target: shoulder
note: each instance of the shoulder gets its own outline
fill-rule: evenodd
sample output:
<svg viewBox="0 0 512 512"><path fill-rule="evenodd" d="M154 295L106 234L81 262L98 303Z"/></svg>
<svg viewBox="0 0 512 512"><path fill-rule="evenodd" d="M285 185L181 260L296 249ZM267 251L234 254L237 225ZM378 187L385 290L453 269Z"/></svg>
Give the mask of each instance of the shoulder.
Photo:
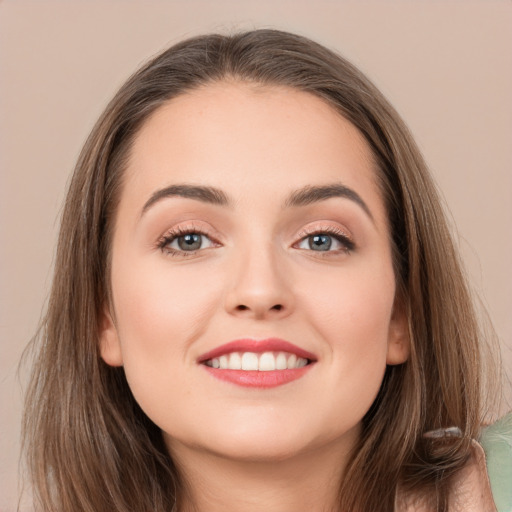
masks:
<svg viewBox="0 0 512 512"><path fill-rule="evenodd" d="M487 473L492 491L493 498L498 512L512 512L512 412L511 412L495 423L483 429L480 437L479 442L485 455Z"/></svg>
<svg viewBox="0 0 512 512"><path fill-rule="evenodd" d="M470 457L464 468L457 474L453 482L449 503L449 510L456 512L497 512L487 471L485 453L481 445L477 442L473 440L472 444Z"/></svg>
<svg viewBox="0 0 512 512"><path fill-rule="evenodd" d="M478 440L472 441L470 456L465 466L456 476L453 482L451 494L449 498L449 512L512 512L512 412L499 421L482 429L481 435ZM400 512L431 512L430 507L409 498L398 504L397 509ZM438 437L445 435L455 435L451 428L444 431L437 431L429 434Z"/></svg>

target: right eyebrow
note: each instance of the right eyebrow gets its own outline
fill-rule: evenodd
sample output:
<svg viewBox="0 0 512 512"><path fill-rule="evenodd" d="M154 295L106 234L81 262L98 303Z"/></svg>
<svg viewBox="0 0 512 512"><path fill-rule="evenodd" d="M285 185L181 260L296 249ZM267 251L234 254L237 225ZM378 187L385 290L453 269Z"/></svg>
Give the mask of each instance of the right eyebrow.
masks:
<svg viewBox="0 0 512 512"><path fill-rule="evenodd" d="M226 194L221 190L214 187L197 185L181 184L176 184L160 189L153 193L144 205L141 212L141 216L152 206L156 203L165 198L176 196L193 199L212 204L223 206L230 206L231 203Z"/></svg>

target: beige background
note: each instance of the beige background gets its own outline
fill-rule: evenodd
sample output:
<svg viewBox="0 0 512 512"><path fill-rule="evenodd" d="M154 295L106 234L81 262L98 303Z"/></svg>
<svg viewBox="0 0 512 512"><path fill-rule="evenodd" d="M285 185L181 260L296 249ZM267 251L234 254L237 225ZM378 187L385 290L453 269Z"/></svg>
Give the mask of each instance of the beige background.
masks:
<svg viewBox="0 0 512 512"><path fill-rule="evenodd" d="M86 135L108 99L131 72L149 56L184 37L203 32L259 27L274 27L296 31L336 49L360 66L382 89L410 125L438 181L459 230L461 247L474 288L482 295L501 338L508 372L512 374L512 160L511 143L512 113L512 1L449 1L309 1L259 0L252 2L219 0L213 1L5 1L0 1L0 400L0 512L16 510L21 389L15 375L21 351L35 330L48 291L58 216L68 176Z"/></svg>

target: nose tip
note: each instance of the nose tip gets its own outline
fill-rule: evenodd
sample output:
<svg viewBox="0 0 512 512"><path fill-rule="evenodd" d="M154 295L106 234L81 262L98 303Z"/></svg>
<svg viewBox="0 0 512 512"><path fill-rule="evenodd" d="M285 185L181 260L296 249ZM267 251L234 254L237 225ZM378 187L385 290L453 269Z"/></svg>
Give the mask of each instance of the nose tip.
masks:
<svg viewBox="0 0 512 512"><path fill-rule="evenodd" d="M284 271L276 269L276 262L269 258L264 258L260 256L259 260L250 262L247 260L239 265L238 271L234 274L231 288L228 292L226 302L226 309L231 314L256 319L264 319L269 318L274 319L283 317L291 313L293 302L293 296Z"/></svg>

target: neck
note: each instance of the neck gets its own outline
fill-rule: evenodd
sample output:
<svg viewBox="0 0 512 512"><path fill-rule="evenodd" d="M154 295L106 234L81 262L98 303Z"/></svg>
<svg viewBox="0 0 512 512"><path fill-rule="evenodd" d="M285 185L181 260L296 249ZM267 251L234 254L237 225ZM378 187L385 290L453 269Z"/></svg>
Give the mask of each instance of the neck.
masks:
<svg viewBox="0 0 512 512"><path fill-rule="evenodd" d="M174 443L171 452L184 482L185 492L181 500L180 512L237 512L241 510L245 512L295 512L299 510L307 510L311 512L333 512L338 509L337 505L339 488L349 454L345 443L335 446L331 445L281 460L233 460L213 453L198 451Z"/></svg>

